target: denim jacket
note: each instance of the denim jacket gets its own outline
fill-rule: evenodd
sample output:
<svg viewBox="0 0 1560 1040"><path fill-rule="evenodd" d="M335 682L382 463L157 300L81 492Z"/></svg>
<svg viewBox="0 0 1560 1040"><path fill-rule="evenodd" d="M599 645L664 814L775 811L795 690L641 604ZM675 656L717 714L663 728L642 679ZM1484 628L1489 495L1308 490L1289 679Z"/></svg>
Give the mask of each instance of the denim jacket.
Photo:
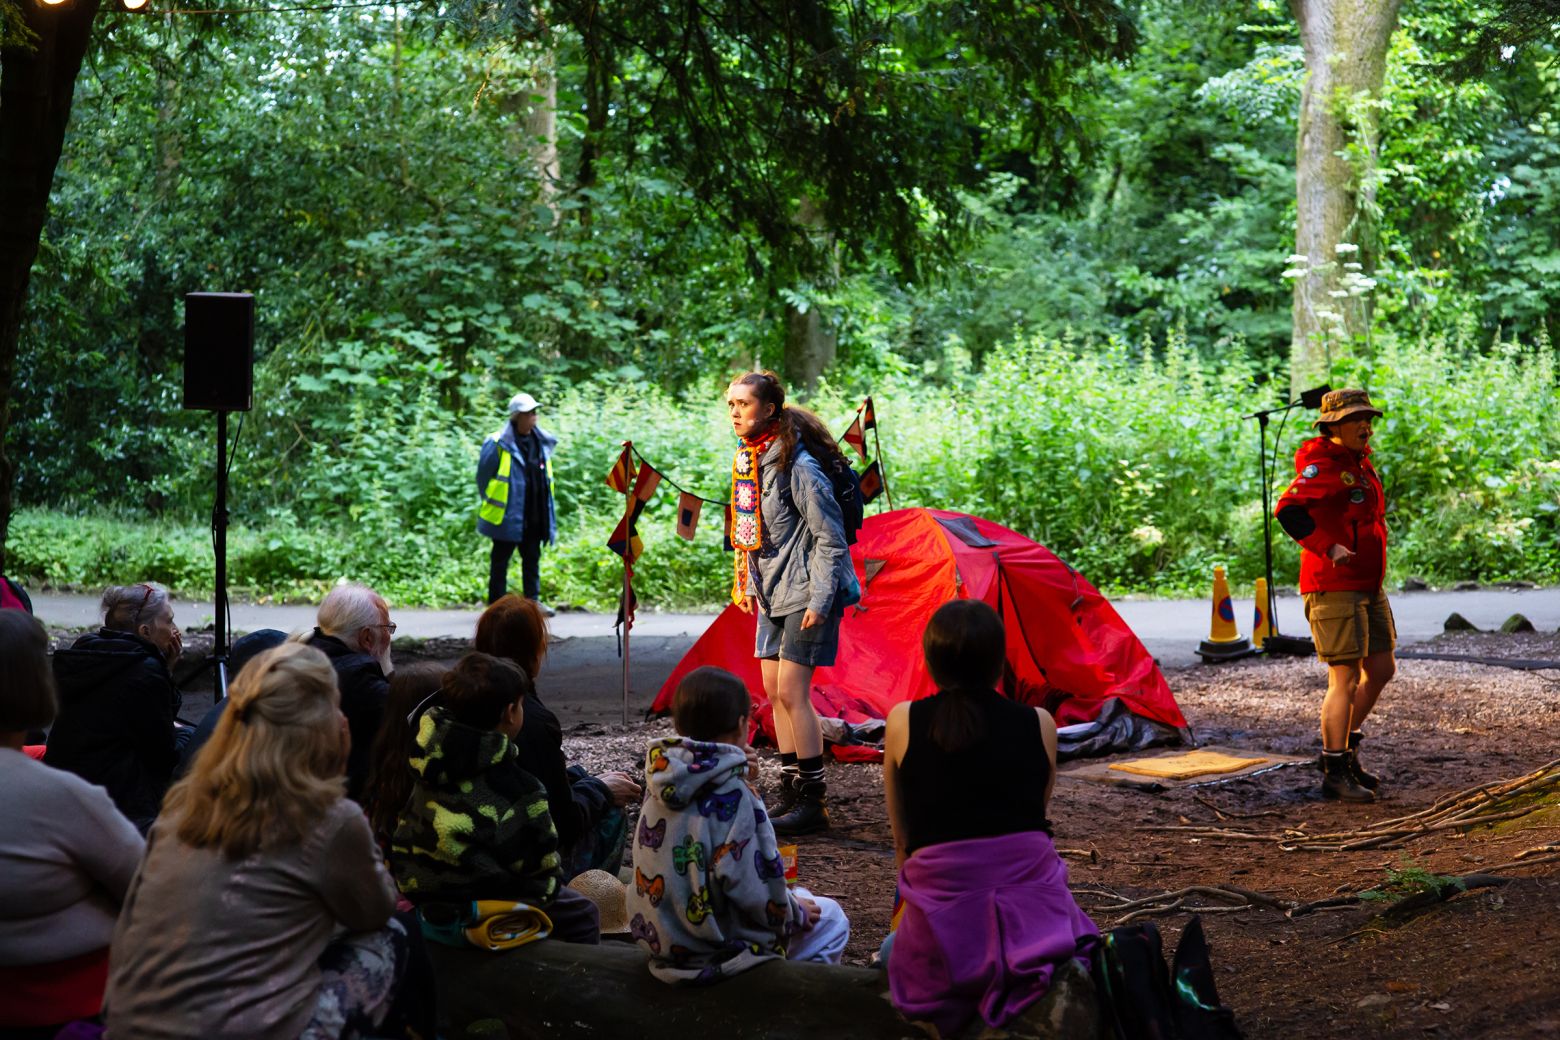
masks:
<svg viewBox="0 0 1560 1040"><path fill-rule="evenodd" d="M789 472L779 465L780 442L776 440L760 459L763 547L748 554L750 585L764 614L774 620L809 608L822 616L858 601L860 594L845 536L843 518L830 481L817 460L800 443L795 447Z"/></svg>

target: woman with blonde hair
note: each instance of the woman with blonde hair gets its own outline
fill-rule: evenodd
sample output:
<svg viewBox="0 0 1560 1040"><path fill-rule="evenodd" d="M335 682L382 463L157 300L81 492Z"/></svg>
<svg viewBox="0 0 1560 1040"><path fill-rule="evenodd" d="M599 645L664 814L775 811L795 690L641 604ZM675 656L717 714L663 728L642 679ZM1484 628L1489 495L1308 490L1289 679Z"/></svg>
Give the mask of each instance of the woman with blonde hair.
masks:
<svg viewBox="0 0 1560 1040"><path fill-rule="evenodd" d="M362 811L345 797L344 770L351 743L330 661L320 650L289 642L255 657L232 682L230 707L185 777L170 790L114 933L108 996L108 1027L111 1035L179 1037L339 1037L360 1035L383 1020L398 981L405 948L405 933L391 919L396 893Z"/></svg>

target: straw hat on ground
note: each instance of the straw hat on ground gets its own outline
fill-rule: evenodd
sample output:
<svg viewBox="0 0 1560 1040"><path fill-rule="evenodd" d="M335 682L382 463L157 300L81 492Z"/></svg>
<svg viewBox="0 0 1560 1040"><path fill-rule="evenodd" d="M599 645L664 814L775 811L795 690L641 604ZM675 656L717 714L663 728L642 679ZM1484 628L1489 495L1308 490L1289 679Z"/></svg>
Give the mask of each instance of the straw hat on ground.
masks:
<svg viewBox="0 0 1560 1040"><path fill-rule="evenodd" d="M605 935L628 934L629 927L626 905L626 886L617 877L603 870L595 869L583 872L567 883L568 887L589 899L595 904L599 912L601 933Z"/></svg>

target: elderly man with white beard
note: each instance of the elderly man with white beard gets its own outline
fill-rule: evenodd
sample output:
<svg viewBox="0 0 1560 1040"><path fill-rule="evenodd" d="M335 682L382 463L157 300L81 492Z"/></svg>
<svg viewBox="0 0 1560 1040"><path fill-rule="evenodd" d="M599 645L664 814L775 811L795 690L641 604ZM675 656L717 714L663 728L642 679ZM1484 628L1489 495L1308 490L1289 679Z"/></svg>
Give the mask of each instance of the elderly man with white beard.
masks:
<svg viewBox="0 0 1560 1040"><path fill-rule="evenodd" d="M347 767L348 795L355 801L362 802L363 787L370 769L370 752L381 723L389 688L388 677L393 670L389 646L397 626L390 620L387 602L376 592L361 584L341 584L330 591L317 611L317 626L305 642L327 654L337 675L341 709L349 721L351 746Z"/></svg>

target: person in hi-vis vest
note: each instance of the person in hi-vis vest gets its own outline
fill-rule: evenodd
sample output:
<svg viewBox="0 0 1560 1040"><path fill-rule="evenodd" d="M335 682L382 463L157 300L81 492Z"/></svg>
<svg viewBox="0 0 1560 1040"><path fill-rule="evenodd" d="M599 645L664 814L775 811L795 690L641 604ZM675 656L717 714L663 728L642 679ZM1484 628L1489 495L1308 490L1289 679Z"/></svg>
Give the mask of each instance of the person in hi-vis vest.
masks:
<svg viewBox="0 0 1560 1040"><path fill-rule="evenodd" d="M551 460L558 438L537 426L539 403L530 395L521 391L508 401L508 422L483 442L476 475L479 498L477 532L493 540L487 602L495 601L507 593L509 563L517 547L520 551L524 597L540 602L539 560L542 543L551 543L557 538ZM552 617L552 609L542 604L543 613Z"/></svg>

